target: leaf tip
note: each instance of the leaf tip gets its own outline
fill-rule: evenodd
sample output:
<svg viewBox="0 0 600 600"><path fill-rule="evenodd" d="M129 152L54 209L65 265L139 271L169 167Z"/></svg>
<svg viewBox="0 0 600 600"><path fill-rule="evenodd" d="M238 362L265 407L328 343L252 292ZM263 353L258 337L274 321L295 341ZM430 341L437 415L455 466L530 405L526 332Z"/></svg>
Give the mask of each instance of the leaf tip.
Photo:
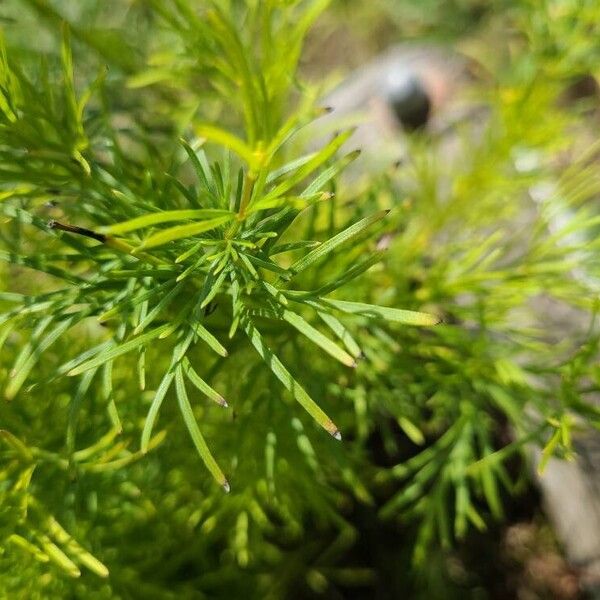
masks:
<svg viewBox="0 0 600 600"><path fill-rule="evenodd" d="M109 570L104 564L100 563L96 567L95 571L97 575L103 578L108 578L110 574Z"/></svg>
<svg viewBox="0 0 600 600"><path fill-rule="evenodd" d="M342 436L339 430L337 429L334 430L336 431L331 432L332 437L337 440L340 441L342 440Z"/></svg>
<svg viewBox="0 0 600 600"><path fill-rule="evenodd" d="M223 480L225 481L222 484L223 490L224 488L225 493L230 493L231 489L229 482L227 480Z"/></svg>

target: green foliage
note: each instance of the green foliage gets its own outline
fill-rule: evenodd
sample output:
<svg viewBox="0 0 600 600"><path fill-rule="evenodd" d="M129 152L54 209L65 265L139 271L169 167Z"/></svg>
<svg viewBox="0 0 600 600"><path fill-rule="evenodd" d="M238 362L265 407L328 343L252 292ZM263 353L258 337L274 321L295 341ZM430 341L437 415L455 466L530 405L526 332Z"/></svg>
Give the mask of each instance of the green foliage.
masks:
<svg viewBox="0 0 600 600"><path fill-rule="evenodd" d="M366 510L378 524L409 524L395 559L425 575L435 548L449 549L475 529L502 518L507 498L522 489L525 470L514 465L528 443L542 444L541 472L553 455L570 457L576 428L583 422L598 426L600 414L589 398L598 388L597 276L596 146L587 149L583 110L563 110L557 100L570 74L589 73L598 49L588 40L558 48L564 27L553 21L555 43L540 33L556 7L517 2L501 20L484 26L516 30L520 50L507 69L503 53L480 55L494 81L485 125L463 125L460 160L444 160L445 139L414 136L405 165L348 185L343 174L358 152L345 153L352 131L337 132L321 149L305 150L298 132L327 111L316 104L317 90L297 72L304 38L327 1L116 2L112 15L93 1L71 9L68 3L27 0L28 14L44 20L52 36L47 48L35 47L26 27L7 30L0 54L0 234L3 286L0 296L1 402L0 585L13 597L286 597L299 585L316 594L374 583L374 571L364 566L341 567L359 538L354 514ZM574 324L566 333L541 308L546 303L567 308Z"/></svg>
<svg viewBox="0 0 600 600"><path fill-rule="evenodd" d="M168 372L174 372L181 412L202 458L219 483L229 490L229 485L213 459L194 420L185 391L183 361L196 342L203 342L222 357L228 354L221 342L204 326L210 306L226 302L231 305L229 338L233 338L240 323L261 357L302 406L335 438L341 437L337 427L300 386L262 339L256 319L284 320L348 367L356 366L353 358L297 314L312 302L312 308L326 314L347 308L325 300L323 288L330 294L366 269L333 280L312 293L290 289L290 280L377 224L387 212L380 212L355 223L286 266L272 257L275 241L285 236L300 212L318 202L332 199L321 191L329 179L321 175L306 186L306 180L334 156L351 132L340 133L325 148L287 164L274 173L277 152L285 138L293 135L298 125L277 115L290 93L282 74L292 75L298 54L294 44L282 63L266 64L252 57L250 41L245 43L222 8L214 4L200 19L182 8L178 16L157 8L166 20L187 17L194 26L194 37L203 40L203 59L224 63L214 85L240 98L246 141L213 125L191 124L205 140L220 144L236 154L239 162L226 155L222 162L210 165L204 150L184 144L185 154L196 170L197 184L186 184L179 179L184 163L175 150L168 170L157 177L149 170L137 182L128 160L115 149L117 133L107 125L98 131L98 144L104 135L109 159L96 155L84 130L83 113L91 97L91 87L79 98L75 92L69 35L65 33L61 47L62 85L65 113L61 117L63 129L72 134L56 152L65 154L64 161L80 168L78 194L87 199L69 214L69 220L89 223L91 229L54 220L45 223L26 210L7 203L6 215L45 232L58 231L68 251L35 255L49 273L71 284L74 279L62 265L74 254L79 258L77 286L56 289L48 295L49 304L27 318L33 335L13 366L5 397L14 399L43 352L81 321L97 315L105 323L117 322L110 345L99 343L91 358L87 350L59 369L69 376L111 370L116 359L132 351L145 352L150 344L168 338L176 340L162 351L171 354ZM20 108L16 89L34 89L34 83L5 60L5 80L17 83L7 89L5 123L6 163L19 169L22 148L32 152L27 140L16 136L24 124L34 126L36 116L48 122L56 117L41 105L30 115ZM53 170L40 164L34 181L21 172L18 185L30 185L31 206L53 182ZM262 31L265 55L278 53L291 25L286 20L285 29ZM301 40L307 23L318 13L319 2L306 7L290 38ZM395 311L393 319L413 324L435 324L436 319L419 313ZM281 10L263 7L265 21L271 23L281 16ZM101 246L69 239L74 234L100 242ZM156 414L152 411L145 429L147 439ZM41 141L48 132L38 129L31 134ZM372 316L385 318L390 312L375 309ZM23 258L10 253L5 259L13 263ZM10 322L19 321L19 301ZM45 97L54 95L48 84ZM182 294L187 300L176 304Z"/></svg>

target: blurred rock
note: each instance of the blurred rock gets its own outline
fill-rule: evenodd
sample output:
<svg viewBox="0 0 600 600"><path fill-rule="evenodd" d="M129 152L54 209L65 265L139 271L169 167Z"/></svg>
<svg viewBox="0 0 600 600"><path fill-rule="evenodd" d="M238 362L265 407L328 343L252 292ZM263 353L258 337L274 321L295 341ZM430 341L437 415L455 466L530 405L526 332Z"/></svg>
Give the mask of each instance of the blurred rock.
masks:
<svg viewBox="0 0 600 600"><path fill-rule="evenodd" d="M463 99L463 92L473 80L471 63L465 58L446 47L404 44L393 48L356 71L323 100L323 105L330 107L332 112L317 122L310 132L311 145L318 147L337 130L356 124L356 131L346 146L348 150L358 148L362 149L362 157L352 168L351 173L377 172L403 159L407 151L406 133L419 131L435 135L445 134L455 124L469 117L483 108Z"/></svg>

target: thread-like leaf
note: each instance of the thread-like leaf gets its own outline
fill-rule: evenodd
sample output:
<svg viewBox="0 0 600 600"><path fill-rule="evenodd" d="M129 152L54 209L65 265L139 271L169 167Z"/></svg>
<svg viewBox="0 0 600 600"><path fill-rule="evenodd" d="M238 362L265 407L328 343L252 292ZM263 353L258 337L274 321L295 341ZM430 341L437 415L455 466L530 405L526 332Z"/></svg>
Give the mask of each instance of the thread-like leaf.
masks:
<svg viewBox="0 0 600 600"><path fill-rule="evenodd" d="M329 282L316 290L306 292L294 290L286 291L286 295L291 299L301 300L307 298L313 298L316 296L323 296L336 290L345 285L349 282L358 277L375 265L380 262L385 251L378 251L368 255L363 259L354 264L349 268L338 278Z"/></svg>
<svg viewBox="0 0 600 600"><path fill-rule="evenodd" d="M47 530L55 540L61 543L66 551L81 564L86 567L97 575L103 578L108 577L109 572L107 567L77 542L58 522L54 517L50 516L46 519L45 525Z"/></svg>
<svg viewBox="0 0 600 600"><path fill-rule="evenodd" d="M5 390L5 397L12 400L21 388L25 380L38 361L42 353L45 351L67 331L75 323L75 318L72 317L63 321L47 335L37 343L34 344L29 353L19 365L11 371L11 378Z"/></svg>
<svg viewBox="0 0 600 600"><path fill-rule="evenodd" d="M325 306L331 307L343 312L360 315L371 318L378 319L410 325L423 326L432 326L440 323L439 317L428 313L380 306L376 305L330 299L320 299L319 303Z"/></svg>
<svg viewBox="0 0 600 600"><path fill-rule="evenodd" d="M316 153L312 153L293 160L274 170L270 172L266 180L266 183L272 183L281 177L300 168L301 167L306 164L315 157Z"/></svg>
<svg viewBox="0 0 600 600"><path fill-rule="evenodd" d="M33 455L31 452L30 448L10 432L4 429L0 429L0 438L10 447L15 451L24 462L33 462Z"/></svg>
<svg viewBox="0 0 600 600"><path fill-rule="evenodd" d="M161 406L164 399L174 378L174 374L172 371L168 371L164 376L155 394L145 420L141 438L141 450L144 454L148 451L149 443L152 435L152 431Z"/></svg>
<svg viewBox="0 0 600 600"><path fill-rule="evenodd" d="M198 178L203 184L205 189L209 195L211 202L216 203L217 199L216 193L216 189L213 178L205 152L201 148L196 152L184 139L180 140L194 167Z"/></svg>
<svg viewBox="0 0 600 600"><path fill-rule="evenodd" d="M158 285L154 284L152 288L132 296L131 294L126 294L124 298L120 299L115 303L110 305L108 309L97 317L98 321L102 323L116 316L125 309L131 309L145 302L149 299L154 297L165 289L172 285L171 278L169 278L170 280Z"/></svg>
<svg viewBox="0 0 600 600"><path fill-rule="evenodd" d="M13 544L32 555L35 559L41 562L48 562L50 559L48 555L35 545L31 543L27 540L21 536L17 534L12 534L7 538L7 542Z"/></svg>
<svg viewBox="0 0 600 600"><path fill-rule="evenodd" d="M261 258L257 256L250 254L246 254L247 258L254 264L259 267L278 274L285 278L288 276L288 271L284 268L275 263L269 259Z"/></svg>
<svg viewBox="0 0 600 600"><path fill-rule="evenodd" d="M86 283L84 279L76 275L71 271L57 266L50 261L46 261L44 255L30 256L32 257L19 255L11 252L0 251L0 260L16 265L28 267L35 270L49 274L74 284L82 284Z"/></svg>
<svg viewBox="0 0 600 600"><path fill-rule="evenodd" d="M211 349L221 356L226 357L228 356L228 352L212 333L205 328L199 320L190 321L190 325L199 338L203 340Z"/></svg>
<svg viewBox="0 0 600 600"><path fill-rule="evenodd" d="M219 209L191 209L189 210L182 210L160 211L155 212L102 228L103 233L118 234L129 232L163 223L176 221L189 220L195 220L193 221L212 219L220 217L234 217L230 211Z"/></svg>
<svg viewBox="0 0 600 600"><path fill-rule="evenodd" d="M333 194L326 192L317 192L310 195L292 196L287 195L262 199L252 204L251 208L247 211L247 215L261 211L278 208L285 206L293 207L298 210L303 210L319 202L329 200Z"/></svg>
<svg viewBox="0 0 600 600"><path fill-rule="evenodd" d="M175 226L162 231L153 235L148 238L139 246L135 250L136 252L140 250L152 248L160 246L172 241L189 237L204 233L228 222L233 218L232 214L215 218L190 224Z"/></svg>
<svg viewBox="0 0 600 600"><path fill-rule="evenodd" d="M353 130L348 130L338 135L324 147L312 156L310 160L301 166L294 174L287 177L270 192L265 195L265 199L275 198L284 194L298 184L319 167L333 156L342 145L351 137L354 132Z"/></svg>
<svg viewBox="0 0 600 600"><path fill-rule="evenodd" d="M200 308L205 308L214 298L219 291L222 284L225 280L227 273L226 271L222 271L217 278L212 281L210 286L207 286L207 292L201 304ZM207 283L209 282L209 279L206 279Z"/></svg>
<svg viewBox="0 0 600 600"><path fill-rule="evenodd" d="M115 347L106 352L102 352L99 356L96 356L73 368L66 374L69 376L74 376L113 360L129 352L147 344L147 343L160 336L161 333L169 328L170 324L165 324Z"/></svg>
<svg viewBox="0 0 600 600"><path fill-rule="evenodd" d="M43 550L50 559L54 563L70 576L76 578L80 576L81 574L80 570L66 554L44 534L38 534L38 539Z"/></svg>
<svg viewBox="0 0 600 600"><path fill-rule="evenodd" d="M184 421L200 457L217 482L224 488L227 493L231 490L228 482L209 449L201 433L193 413L186 391L182 365L177 365L175 373L175 377L176 393L181 413Z"/></svg>
<svg viewBox="0 0 600 600"><path fill-rule="evenodd" d="M270 256L287 252L289 252L301 249L312 249L321 244L317 241L299 241L295 242L281 244L273 247L270 251Z"/></svg>
<svg viewBox="0 0 600 600"><path fill-rule="evenodd" d="M173 302L182 291L184 286L184 282L179 282L161 298L161 300L147 314L137 326L134 331L134 336L140 333L149 325Z"/></svg>
<svg viewBox="0 0 600 600"><path fill-rule="evenodd" d="M334 316L322 311L317 311L319 316L346 347L349 353L355 358L362 356L362 352L359 346L345 326Z"/></svg>
<svg viewBox="0 0 600 600"><path fill-rule="evenodd" d="M356 363L353 357L339 347L331 340L311 325L299 315L289 310L283 310L283 319L289 323L307 338L320 347L326 352L346 366L352 367L356 367Z"/></svg>
<svg viewBox="0 0 600 600"><path fill-rule="evenodd" d="M275 376L293 396L314 419L320 425L336 439L341 440L341 435L337 427L324 411L320 408L292 376L279 359L266 344L261 335L249 319L246 319L243 325L245 331L252 344L258 353L268 366Z"/></svg>
<svg viewBox="0 0 600 600"><path fill-rule="evenodd" d="M359 221L323 243L303 257L298 260L290 267L289 271L296 274L306 269L340 245L347 242L357 236L369 227L384 218L390 211L384 209Z"/></svg>
<svg viewBox="0 0 600 600"><path fill-rule="evenodd" d="M225 399L202 379L193 368L188 358L186 356L182 362L183 369L185 374L193 385L210 399L223 407L227 407L228 405Z"/></svg>
<svg viewBox="0 0 600 600"><path fill-rule="evenodd" d="M199 136L216 143L229 149L239 156L249 165L252 170L258 166L257 157L253 151L244 141L233 134L223 129L207 124L199 124L194 127L195 134Z"/></svg>
<svg viewBox="0 0 600 600"><path fill-rule="evenodd" d="M114 346L114 343L112 339L106 341L83 352L73 359L60 366L56 371L56 376L61 376L66 374L71 370L92 357Z"/></svg>
<svg viewBox="0 0 600 600"><path fill-rule="evenodd" d="M345 156L323 172L309 184L305 190L301 194L302 197L309 197L320 191L326 183L332 179L343 170L360 155L360 150L355 150Z"/></svg>
<svg viewBox="0 0 600 600"><path fill-rule="evenodd" d="M66 435L66 445L68 453L72 454L75 448L76 434L78 419L82 403L85 396L97 371L97 368L88 371L83 374L75 393L72 398L69 406L69 410Z"/></svg>

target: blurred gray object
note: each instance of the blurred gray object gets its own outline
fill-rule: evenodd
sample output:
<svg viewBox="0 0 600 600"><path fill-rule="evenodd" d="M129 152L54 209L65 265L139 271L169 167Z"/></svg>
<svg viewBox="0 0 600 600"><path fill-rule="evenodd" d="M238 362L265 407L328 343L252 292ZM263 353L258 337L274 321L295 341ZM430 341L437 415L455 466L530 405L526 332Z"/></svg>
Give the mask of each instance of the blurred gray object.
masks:
<svg viewBox="0 0 600 600"><path fill-rule="evenodd" d="M350 173L375 172L403 159L407 153L406 132L425 131L434 135L443 134L455 124L471 118L480 108L462 98L462 94L472 79L470 61L446 47L405 44L393 48L353 73L322 101L333 110L329 115L318 120L310 132L311 144L318 148L334 132L350 125L356 125L356 131L347 144L348 149L359 147L363 155Z"/></svg>
<svg viewBox="0 0 600 600"><path fill-rule="evenodd" d="M391 123L396 130L403 127L409 130L425 127L436 112L448 105L450 101L469 79L468 61L448 48L429 46L400 45L391 49L354 73L325 99L325 103L333 108L336 114L347 113L377 106L381 108L388 121L379 120L375 121L386 130ZM384 114L374 115L382 119Z"/></svg>
<svg viewBox="0 0 600 600"><path fill-rule="evenodd" d="M476 135L485 129L487 109L463 93L474 82L472 64L449 48L403 45L392 49L353 73L324 100L323 104L333 109L329 115L319 120L310 135L320 143L335 131L354 123L357 129L347 144L349 148L360 148L363 152L361 159L354 164L349 177L354 178L363 173L374 173L405 157L409 149L406 133L421 131L437 137L436 151L446 164L461 160L465 147L454 134L460 124L469 124L469 135ZM535 475L542 493L545 509L570 562L579 571L581 584L592 597L600 599L600 434L588 428L574 441L578 454L574 461L551 460L542 476ZM536 311L566 335L576 335L577 329L583 326L582 315L569 313L565 319L564 308L547 305L540 299L536 304ZM554 187L548 184L541 198L535 189L531 190L531 211L543 210L544 200ZM531 449L532 463L536 464L540 457L539 449Z"/></svg>

